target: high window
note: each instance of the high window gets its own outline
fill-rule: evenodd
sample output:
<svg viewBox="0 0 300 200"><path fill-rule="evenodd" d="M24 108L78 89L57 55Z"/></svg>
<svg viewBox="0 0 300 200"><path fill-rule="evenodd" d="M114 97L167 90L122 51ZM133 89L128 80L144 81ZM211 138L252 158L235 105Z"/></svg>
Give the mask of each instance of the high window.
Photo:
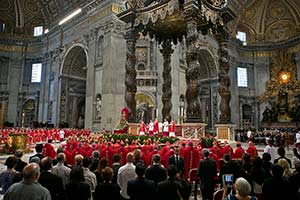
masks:
<svg viewBox="0 0 300 200"><path fill-rule="evenodd" d="M244 32L238 31L236 37L236 38L242 42L244 46L245 45L247 44L246 36L246 33Z"/></svg>
<svg viewBox="0 0 300 200"><path fill-rule="evenodd" d="M43 35L43 26L36 26L38 27L34 27L34 32L33 36L35 37Z"/></svg>
<svg viewBox="0 0 300 200"><path fill-rule="evenodd" d="M248 87L248 85L247 68L242 68L238 67L237 70L237 81L238 87Z"/></svg>
<svg viewBox="0 0 300 200"><path fill-rule="evenodd" d="M34 63L33 65L32 63L32 67L31 82L34 83L40 83L41 81L42 67L42 63Z"/></svg>
<svg viewBox="0 0 300 200"><path fill-rule="evenodd" d="M4 33L5 31L5 23L1 23L0 21L0 33Z"/></svg>

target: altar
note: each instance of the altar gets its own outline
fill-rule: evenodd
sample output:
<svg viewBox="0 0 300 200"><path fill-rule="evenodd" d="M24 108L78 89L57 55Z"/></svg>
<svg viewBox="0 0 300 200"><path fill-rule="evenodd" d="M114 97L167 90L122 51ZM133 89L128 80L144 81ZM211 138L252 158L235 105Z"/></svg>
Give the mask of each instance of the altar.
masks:
<svg viewBox="0 0 300 200"><path fill-rule="evenodd" d="M195 139L200 139L200 138L205 136L205 127L208 125L204 123L184 123L182 124L177 124L175 127L175 133L176 137L181 137L181 138L194 140ZM136 123L129 123L128 126L128 133L133 135L137 135L139 134L139 130L140 124ZM162 134L161 132L160 134Z"/></svg>
<svg viewBox="0 0 300 200"><path fill-rule="evenodd" d="M7 143L9 148L17 150L15 149L26 149L26 146L27 134L17 133L9 133L8 143L7 141Z"/></svg>

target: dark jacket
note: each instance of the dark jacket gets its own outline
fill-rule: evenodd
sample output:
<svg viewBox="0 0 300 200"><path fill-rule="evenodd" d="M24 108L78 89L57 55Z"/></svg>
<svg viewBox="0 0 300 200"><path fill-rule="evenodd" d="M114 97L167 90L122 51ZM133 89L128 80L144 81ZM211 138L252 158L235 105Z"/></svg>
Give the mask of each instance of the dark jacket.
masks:
<svg viewBox="0 0 300 200"><path fill-rule="evenodd" d="M182 190L182 185L176 180L169 179L158 183L157 194L159 200L164 200L169 199L176 200L180 200L179 192Z"/></svg>
<svg viewBox="0 0 300 200"><path fill-rule="evenodd" d="M155 184L156 187L158 183L167 179L166 169L162 167L159 165L152 165L151 167L146 169L145 177L149 180L153 180Z"/></svg>
<svg viewBox="0 0 300 200"><path fill-rule="evenodd" d="M95 189L95 196L94 200L119 200L120 198L120 189L118 185L114 183L105 182L97 185Z"/></svg>
<svg viewBox="0 0 300 200"><path fill-rule="evenodd" d="M202 193L203 196L207 198L211 198L213 195L214 190L215 178L217 176L217 172L216 163L215 161L208 158L205 159L200 161L199 167L198 169L198 173L197 173L200 179L200 186Z"/></svg>
<svg viewBox="0 0 300 200"><path fill-rule="evenodd" d="M48 189L51 195L51 199L54 200L60 200L65 199L62 178L50 172L46 171L42 171L38 180L39 183L44 187Z"/></svg>
<svg viewBox="0 0 300 200"><path fill-rule="evenodd" d="M78 183L70 183L66 185L66 199L69 200L88 200L91 196L90 186L86 183L82 182Z"/></svg>
<svg viewBox="0 0 300 200"><path fill-rule="evenodd" d="M14 169L19 172L21 173L26 165L28 164L20 159L18 159L18 162Z"/></svg>
<svg viewBox="0 0 300 200"><path fill-rule="evenodd" d="M168 161L168 165L171 165L172 164L176 166L178 174L179 173L183 173L184 171L184 159L178 155L179 157L177 161L176 162L175 155L173 155L169 157Z"/></svg>
<svg viewBox="0 0 300 200"><path fill-rule="evenodd" d="M148 180L144 178L135 178L137 179L128 181L127 192L128 196L130 196L130 199L135 200L151 200L155 199L155 186L154 181Z"/></svg>
<svg viewBox="0 0 300 200"><path fill-rule="evenodd" d="M40 153L36 153L36 154L30 157L29 160L29 161L34 157L38 157L40 160L44 158L44 156Z"/></svg>

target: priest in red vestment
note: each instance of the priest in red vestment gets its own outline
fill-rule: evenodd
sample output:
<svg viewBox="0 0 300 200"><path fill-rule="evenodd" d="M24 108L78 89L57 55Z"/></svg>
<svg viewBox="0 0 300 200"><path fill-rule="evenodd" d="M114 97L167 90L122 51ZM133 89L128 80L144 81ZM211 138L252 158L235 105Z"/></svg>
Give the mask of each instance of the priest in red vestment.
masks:
<svg viewBox="0 0 300 200"><path fill-rule="evenodd" d="M189 172L189 171L194 168L198 168L199 162L200 160L199 155L199 151L193 146L193 142L189 142L187 147L185 148L184 153L184 159L185 165L184 163L185 169L185 177L187 180Z"/></svg>

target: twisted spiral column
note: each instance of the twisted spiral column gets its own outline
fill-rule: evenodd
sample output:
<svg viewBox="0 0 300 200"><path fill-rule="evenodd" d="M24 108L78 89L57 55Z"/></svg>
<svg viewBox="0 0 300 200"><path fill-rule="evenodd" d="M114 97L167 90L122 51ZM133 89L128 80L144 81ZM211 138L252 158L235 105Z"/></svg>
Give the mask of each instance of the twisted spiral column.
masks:
<svg viewBox="0 0 300 200"><path fill-rule="evenodd" d="M163 105L162 112L163 119L171 120L171 116L170 114L172 107L171 99L172 97L172 93L171 86L172 82L171 69L171 54L175 51L172 49L172 45L170 40L164 40L162 44L162 49L159 51L162 53L163 57L163 82L164 80L162 87L163 94L162 95L162 101Z"/></svg>
<svg viewBox="0 0 300 200"><path fill-rule="evenodd" d="M135 97L137 89L136 72L135 66L136 64L136 54L135 56L136 48L136 42L138 38L138 34L137 32L133 30L129 30L126 34L125 36L127 49L126 54L126 62L125 66L126 70L125 79L125 84L126 88L125 93L125 100L129 113L129 122L136 122L136 102Z"/></svg>

